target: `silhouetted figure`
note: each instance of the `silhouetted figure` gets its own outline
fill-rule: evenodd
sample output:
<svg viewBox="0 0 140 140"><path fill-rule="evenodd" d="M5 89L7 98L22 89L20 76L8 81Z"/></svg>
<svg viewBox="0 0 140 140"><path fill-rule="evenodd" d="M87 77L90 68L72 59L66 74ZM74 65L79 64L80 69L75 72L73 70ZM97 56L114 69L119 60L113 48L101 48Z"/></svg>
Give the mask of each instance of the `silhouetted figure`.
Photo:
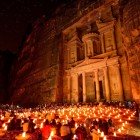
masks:
<svg viewBox="0 0 140 140"><path fill-rule="evenodd" d="M72 136L70 128L70 126L65 124L66 125L62 125L60 129L60 132L62 140L71 140Z"/></svg>
<svg viewBox="0 0 140 140"><path fill-rule="evenodd" d="M103 127L102 121L103 120L99 119L98 124L100 130L102 131L102 125Z"/></svg>
<svg viewBox="0 0 140 140"><path fill-rule="evenodd" d="M75 122L73 118L74 117L72 117L69 123L69 126L72 128L76 127L75 126Z"/></svg>
<svg viewBox="0 0 140 140"><path fill-rule="evenodd" d="M106 136L107 134L108 136L108 128L109 130L108 122L105 120L103 120L102 126L102 130Z"/></svg>
<svg viewBox="0 0 140 140"><path fill-rule="evenodd" d="M108 121L108 126L111 127L113 126L112 120L110 118Z"/></svg>
<svg viewBox="0 0 140 140"><path fill-rule="evenodd" d="M21 123L21 119L17 119L16 124L15 128L16 126L16 130L22 130Z"/></svg>
<svg viewBox="0 0 140 140"><path fill-rule="evenodd" d="M34 124L33 119L30 119L29 122L29 126L28 131L29 133L33 133L34 132L35 122Z"/></svg>
<svg viewBox="0 0 140 140"><path fill-rule="evenodd" d="M62 125L59 120L58 122L57 120L56 127L56 135L60 136L60 129Z"/></svg>
<svg viewBox="0 0 140 140"><path fill-rule="evenodd" d="M47 121L46 119L45 124L41 131L42 131L42 139L44 140L49 138L51 132L52 126L50 125L48 119Z"/></svg>
<svg viewBox="0 0 140 140"><path fill-rule="evenodd" d="M55 119L53 119L50 124L53 126L56 126L56 122Z"/></svg>
<svg viewBox="0 0 140 140"><path fill-rule="evenodd" d="M8 126L8 130L13 131L11 130L16 130L16 127L15 127L17 123L17 119L15 114L13 118L11 121Z"/></svg>
<svg viewBox="0 0 140 140"><path fill-rule="evenodd" d="M77 134L78 140L85 140L87 136L87 132L85 127L83 126L79 126L75 131L76 136Z"/></svg>

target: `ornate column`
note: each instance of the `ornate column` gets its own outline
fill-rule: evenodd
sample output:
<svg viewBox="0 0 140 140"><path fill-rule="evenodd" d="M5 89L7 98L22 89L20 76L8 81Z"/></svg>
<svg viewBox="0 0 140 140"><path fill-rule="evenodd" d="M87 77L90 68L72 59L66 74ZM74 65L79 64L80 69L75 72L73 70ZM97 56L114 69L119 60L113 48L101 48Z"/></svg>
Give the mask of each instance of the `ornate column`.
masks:
<svg viewBox="0 0 140 140"><path fill-rule="evenodd" d="M104 42L104 36L102 32L101 37L101 45L102 53L105 53L105 49Z"/></svg>
<svg viewBox="0 0 140 140"><path fill-rule="evenodd" d="M105 85L106 99L108 101L110 101L110 92L109 81L108 72L108 68L106 66L104 69L103 67L105 81Z"/></svg>
<svg viewBox="0 0 140 140"><path fill-rule="evenodd" d="M113 46L113 50L116 50L116 43L115 36L114 25L112 28L112 34Z"/></svg>
<svg viewBox="0 0 140 140"><path fill-rule="evenodd" d="M123 93L123 89L121 76L120 69L120 65L118 64L116 65L115 66L117 72L118 82L119 88L119 92L120 96L119 94L120 98L120 101L123 101L124 100Z"/></svg>
<svg viewBox="0 0 140 140"><path fill-rule="evenodd" d="M78 74L74 74L74 79L73 83L74 81L73 85L74 87L73 86L74 90L74 93L73 98L74 102L78 102Z"/></svg>
<svg viewBox="0 0 140 140"><path fill-rule="evenodd" d="M85 72L82 73L83 86L83 102L86 102L86 81Z"/></svg>
<svg viewBox="0 0 140 140"><path fill-rule="evenodd" d="M71 76L69 74L67 77L68 90L68 94L67 98L69 99L67 99L69 103L71 100Z"/></svg>
<svg viewBox="0 0 140 140"><path fill-rule="evenodd" d="M85 60L86 59L88 58L87 53L87 46L85 42L84 43L85 56Z"/></svg>
<svg viewBox="0 0 140 140"><path fill-rule="evenodd" d="M96 89L96 94L97 100L99 103L100 99L100 92L99 81L98 70L95 70L94 73L95 73L95 77Z"/></svg>
<svg viewBox="0 0 140 140"><path fill-rule="evenodd" d="M70 49L68 47L67 52L68 56L67 54L68 64L70 64Z"/></svg>

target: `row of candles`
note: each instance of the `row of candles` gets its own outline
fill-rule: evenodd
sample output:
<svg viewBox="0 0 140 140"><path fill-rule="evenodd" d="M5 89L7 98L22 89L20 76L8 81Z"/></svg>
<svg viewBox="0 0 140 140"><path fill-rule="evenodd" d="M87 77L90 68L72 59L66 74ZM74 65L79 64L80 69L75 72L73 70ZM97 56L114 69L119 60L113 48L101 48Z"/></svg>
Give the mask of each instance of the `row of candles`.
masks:
<svg viewBox="0 0 140 140"><path fill-rule="evenodd" d="M87 107L89 106L84 106L76 107L78 106L70 107L66 107L59 109L57 108L56 110L55 108L51 109L44 109L41 111L31 111L31 109L25 110L23 111L25 112L18 112L16 109L14 112L16 116L22 120L22 123L24 123L23 119L26 118L32 117L33 121L36 125L35 124L35 129L38 128L43 128L43 125L46 119L47 118L50 122L54 117L56 113L59 117L63 125L64 124L68 123L68 120L73 117L76 123L75 126L76 129L78 127L79 123L84 123L85 128L86 126L86 119L90 118L91 119L96 119L98 120L99 118L103 119L107 119L111 118L114 123L117 124L116 127L116 128L118 127L117 131L113 133L115 137L118 134L123 134L128 128L128 121L129 121L134 119L135 111L128 109L109 106L97 105L99 106ZM6 117L2 115L0 115L0 119L3 120L4 120L4 124L2 126L3 131L7 131L7 124L11 122L12 117ZM101 134L102 138L103 136L106 140L106 136L103 135L103 132L100 132L100 130L97 131ZM50 136L49 140L51 140L52 135L53 137L53 131L50 135ZM24 138L26 135L26 133L24 131L22 135ZM121 124L120 126L118 125ZM47 117L46 115L47 113ZM8 120L6 119L8 118ZM9 111L10 113L10 110Z"/></svg>

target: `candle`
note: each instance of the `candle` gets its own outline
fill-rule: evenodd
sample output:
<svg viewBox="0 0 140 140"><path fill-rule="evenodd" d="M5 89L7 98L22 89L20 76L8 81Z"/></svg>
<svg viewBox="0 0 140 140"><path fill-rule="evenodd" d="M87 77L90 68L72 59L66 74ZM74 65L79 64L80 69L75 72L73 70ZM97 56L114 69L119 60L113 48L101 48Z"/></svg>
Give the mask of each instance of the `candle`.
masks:
<svg viewBox="0 0 140 140"><path fill-rule="evenodd" d="M5 124L4 131L7 131L7 126Z"/></svg>
<svg viewBox="0 0 140 140"><path fill-rule="evenodd" d="M116 137L116 133L115 131L113 135Z"/></svg>
<svg viewBox="0 0 140 140"><path fill-rule="evenodd" d="M101 132L101 137L104 137L104 132Z"/></svg>
<svg viewBox="0 0 140 140"><path fill-rule="evenodd" d="M27 137L26 136L26 132L23 132L22 135L23 138Z"/></svg>
<svg viewBox="0 0 140 140"><path fill-rule="evenodd" d="M40 128L43 128L43 123L41 123Z"/></svg>
<svg viewBox="0 0 140 140"><path fill-rule="evenodd" d="M5 122L2 126L4 128L6 126Z"/></svg>
<svg viewBox="0 0 140 140"><path fill-rule="evenodd" d="M118 132L121 133L121 129L118 129Z"/></svg>
<svg viewBox="0 0 140 140"><path fill-rule="evenodd" d="M52 140L53 135L54 137L54 132L52 130L48 139L48 140Z"/></svg>
<svg viewBox="0 0 140 140"><path fill-rule="evenodd" d="M78 128L78 124L76 122L75 126L76 130Z"/></svg>
<svg viewBox="0 0 140 140"><path fill-rule="evenodd" d="M73 140L77 140L78 139L77 135L74 135L73 138Z"/></svg>
<svg viewBox="0 0 140 140"><path fill-rule="evenodd" d="M99 132L97 133L100 133L100 129L96 130Z"/></svg>
<svg viewBox="0 0 140 140"><path fill-rule="evenodd" d="M104 136L103 140L107 140L106 136Z"/></svg>

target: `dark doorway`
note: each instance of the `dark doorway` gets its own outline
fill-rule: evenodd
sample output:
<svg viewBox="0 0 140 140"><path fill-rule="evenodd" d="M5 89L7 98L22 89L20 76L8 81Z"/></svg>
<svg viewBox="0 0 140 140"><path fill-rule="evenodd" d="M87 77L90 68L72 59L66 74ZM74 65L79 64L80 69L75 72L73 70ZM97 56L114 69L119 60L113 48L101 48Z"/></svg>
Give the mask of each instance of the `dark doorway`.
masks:
<svg viewBox="0 0 140 140"><path fill-rule="evenodd" d="M104 99L103 89L103 85L102 81L99 81L100 94L100 99Z"/></svg>
<svg viewBox="0 0 140 140"><path fill-rule="evenodd" d="M82 79L83 81L82 76L82 75L81 73L78 77L78 90L79 94L78 99L79 102L83 102L83 86Z"/></svg>

